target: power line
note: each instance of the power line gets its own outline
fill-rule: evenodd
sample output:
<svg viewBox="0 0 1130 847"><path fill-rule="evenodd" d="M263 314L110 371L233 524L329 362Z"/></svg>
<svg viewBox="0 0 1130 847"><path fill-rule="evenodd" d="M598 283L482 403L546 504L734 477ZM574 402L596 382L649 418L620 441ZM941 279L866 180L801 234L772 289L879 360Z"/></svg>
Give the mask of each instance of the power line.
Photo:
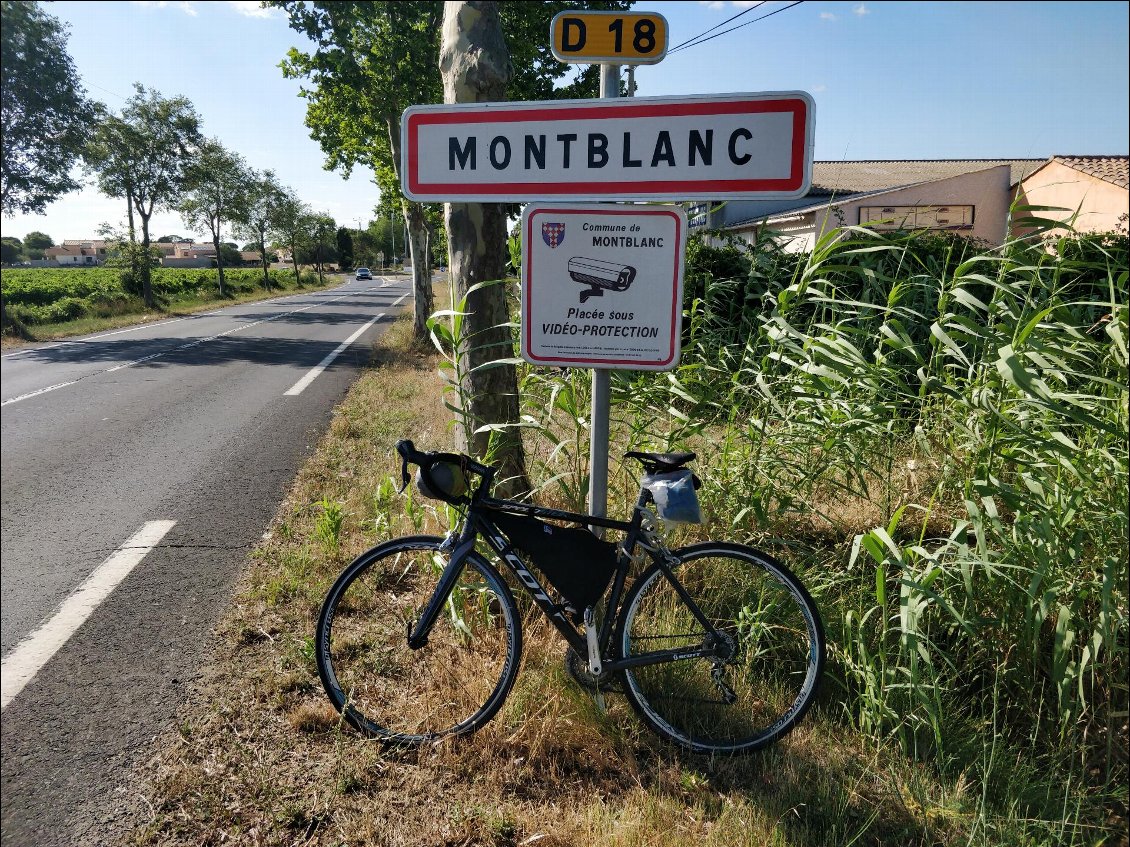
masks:
<svg viewBox="0 0 1130 847"><path fill-rule="evenodd" d="M796 0L786 6L768 13L757 18L711 36L688 46L698 46L722 35L724 35L751 24L765 19L800 4L804 0ZM668 51L668 56L686 47L682 45L674 50Z"/></svg>
<svg viewBox="0 0 1130 847"><path fill-rule="evenodd" d="M762 1L753 6L745 9L730 18L679 44L674 47L669 49L669 53L687 46L691 46L692 44L711 32L750 12L764 4L765 0L760 0Z"/></svg>

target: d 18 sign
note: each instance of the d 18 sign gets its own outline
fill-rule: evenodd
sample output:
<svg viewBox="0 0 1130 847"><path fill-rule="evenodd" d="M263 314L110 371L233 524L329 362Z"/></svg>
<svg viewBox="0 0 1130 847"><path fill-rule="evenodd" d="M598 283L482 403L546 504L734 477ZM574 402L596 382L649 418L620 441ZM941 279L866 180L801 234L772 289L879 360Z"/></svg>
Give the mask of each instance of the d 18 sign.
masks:
<svg viewBox="0 0 1130 847"><path fill-rule="evenodd" d="M554 55L558 60L568 63L582 63L651 64L659 62L666 54L668 41L668 28L666 18L656 13L565 11L555 16L551 23L550 39Z"/></svg>

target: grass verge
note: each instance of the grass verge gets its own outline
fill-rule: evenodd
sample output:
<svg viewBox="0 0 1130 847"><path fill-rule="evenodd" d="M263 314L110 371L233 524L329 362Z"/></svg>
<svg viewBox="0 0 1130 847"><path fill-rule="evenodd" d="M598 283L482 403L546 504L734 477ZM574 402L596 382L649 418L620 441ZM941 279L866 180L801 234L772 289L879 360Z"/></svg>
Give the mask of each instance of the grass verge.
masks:
<svg viewBox="0 0 1130 847"><path fill-rule="evenodd" d="M388 751L345 728L319 688L313 652L313 626L324 593L346 562L381 539L411 532L441 532L445 519L430 503L396 495L393 444L407 435L429 449L451 449L434 351L410 344L410 316L405 315L379 341L372 367L358 380L277 513L269 535L250 557L230 609L219 627L215 654L196 692L141 773L152 815L128 837L134 845L291 844L415 847L419 845L625 845L898 845L1055 843L1027 838L1023 807L1001 820L987 814L984 794L962 778L942 782L933 769L866 739L838 721L834 691L789 738L763 754L731 761L684 755L647 734L620 698L611 695L607 714L569 679L562 664L562 644L540 619L524 620L524 663L516 685L501 713L472 739L407 753Z"/></svg>

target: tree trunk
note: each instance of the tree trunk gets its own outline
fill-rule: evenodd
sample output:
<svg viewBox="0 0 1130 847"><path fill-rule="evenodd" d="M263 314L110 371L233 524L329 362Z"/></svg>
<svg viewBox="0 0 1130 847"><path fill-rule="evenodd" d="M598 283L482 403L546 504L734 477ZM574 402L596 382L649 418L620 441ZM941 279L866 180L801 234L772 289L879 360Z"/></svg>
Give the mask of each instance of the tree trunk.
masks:
<svg viewBox="0 0 1130 847"><path fill-rule="evenodd" d="M457 302L466 298L467 313L459 354L464 422L458 431L463 434L468 452L481 457L487 456L489 432L474 432L485 425L503 426L495 431L492 461L502 466L500 493L508 497L529 490L521 438L516 372L513 364L481 369L484 364L514 355L507 303L505 284L488 285L468 294L468 289L481 282L505 278L503 258L507 233L504 209L500 204L444 204L451 276ZM480 0L451 0L445 3L440 62L446 103L504 101L510 61L502 34L497 3Z"/></svg>
<svg viewBox="0 0 1130 847"><path fill-rule="evenodd" d="M151 263L149 251L150 245L149 222L151 217L139 211L142 223L142 253L139 264L141 272L143 299L147 308L155 308L155 303L152 287L151 276Z"/></svg>
<svg viewBox="0 0 1130 847"><path fill-rule="evenodd" d="M218 228L213 231L213 244L216 251L216 257L218 274L219 296L225 297L224 274L223 261L220 246L220 242Z"/></svg>
<svg viewBox="0 0 1130 847"><path fill-rule="evenodd" d="M265 243L265 233L260 233L260 240L259 244L264 282L265 289L269 292L271 291L270 279L268 269L269 263L267 249Z"/></svg>
<svg viewBox="0 0 1130 847"><path fill-rule="evenodd" d="M419 339L428 338L429 334L426 324L434 309L434 302L431 278L431 267L428 259L426 219L421 204L406 201L401 204L408 230L409 238L407 249L411 257L413 272L414 314L413 335Z"/></svg>
<svg viewBox="0 0 1130 847"><path fill-rule="evenodd" d="M134 198L132 181L127 178L126 185L127 213L129 241L129 257L130 269L135 282L142 279L142 271L137 249L137 242L134 209Z"/></svg>
<svg viewBox="0 0 1130 847"><path fill-rule="evenodd" d="M426 219L421 204L402 200L401 205L402 214L409 234L409 243L405 245L405 253L411 255L413 272L414 314L413 336L418 340L427 340L429 336L426 323L433 310L433 298L431 280L431 268L426 249L421 245L426 245ZM393 170L400 179L400 143L401 135L399 117L385 120L392 152ZM394 221L390 218L390 233L393 255L396 251Z"/></svg>
<svg viewBox="0 0 1130 847"><path fill-rule="evenodd" d="M292 265L294 270L296 282L296 287L301 288L302 286L299 266L297 260L297 240L293 240L290 246L291 247Z"/></svg>

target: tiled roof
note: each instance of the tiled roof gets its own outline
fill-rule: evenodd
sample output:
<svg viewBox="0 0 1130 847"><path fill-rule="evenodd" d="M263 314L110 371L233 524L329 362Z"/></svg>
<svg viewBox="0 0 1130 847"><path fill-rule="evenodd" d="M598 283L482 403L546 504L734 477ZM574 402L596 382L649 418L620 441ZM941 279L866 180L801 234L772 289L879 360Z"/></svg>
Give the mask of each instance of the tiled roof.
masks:
<svg viewBox="0 0 1130 847"><path fill-rule="evenodd" d="M813 163L813 176L810 194L819 196L856 194L890 189L905 185L948 178L1003 165L1011 167L1010 184L1014 185L1026 176L1046 164L1047 159L976 159L972 160L893 160L828 162L819 160Z"/></svg>
<svg viewBox="0 0 1130 847"><path fill-rule="evenodd" d="M85 247L71 244L62 246L51 247L44 249L44 255L48 257L71 256L93 256L97 255L97 248Z"/></svg>
<svg viewBox="0 0 1130 847"><path fill-rule="evenodd" d="M1055 155L1053 160L1084 173L1123 188L1130 188L1130 156L1069 156Z"/></svg>

